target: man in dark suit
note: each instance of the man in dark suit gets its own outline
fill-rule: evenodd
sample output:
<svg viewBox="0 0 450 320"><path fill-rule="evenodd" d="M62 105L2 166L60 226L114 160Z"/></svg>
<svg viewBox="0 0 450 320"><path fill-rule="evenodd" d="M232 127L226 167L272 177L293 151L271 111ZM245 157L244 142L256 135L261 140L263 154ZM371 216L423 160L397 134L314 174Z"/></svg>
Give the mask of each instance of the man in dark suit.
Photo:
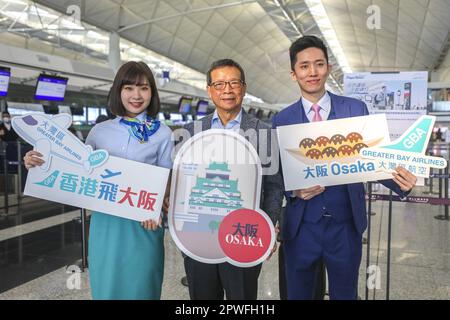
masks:
<svg viewBox="0 0 450 320"><path fill-rule="evenodd" d="M367 226L367 220L365 204L365 192L363 183L350 184L326 187L318 186L286 193L287 203L283 221L283 247L285 255L288 299L313 299L317 279L317 266L324 260L328 277L330 299L356 299L359 267L362 253L362 235ZM292 80L297 82L301 90L302 97L299 101L285 108L273 118L273 128L287 125L367 115L368 111L366 105L358 100L335 95L325 90L325 86L331 67L328 63L327 49L321 40L313 36L305 36L295 41L290 47L291 73ZM379 181L401 196L406 196L416 183L417 178L404 168L398 167L393 174L393 180Z"/></svg>
<svg viewBox="0 0 450 320"><path fill-rule="evenodd" d="M207 73L207 87L208 93L216 108L215 112L203 118L195 123L191 123L185 126L191 136L202 131L210 129L220 129L235 130L241 133L253 128L257 138L255 148L261 157L261 152L268 153L263 156L271 156L271 143L270 126L243 111L242 104L246 89L245 75L241 65L230 59L223 59L213 63ZM257 299L258 279L261 269L261 264L248 268L237 267L228 263L212 264L201 263L185 255L184 262L191 299L223 299L225 294L227 299L240 299L253 300ZM279 217L283 195L281 175L276 167L275 174L264 174L263 179L261 197L261 209L267 213L275 224ZM265 165L263 161L263 173L270 171L272 165L278 165L273 163ZM274 159L278 162L278 154L274 152ZM258 148L262 146L268 146L267 150ZM266 141L259 141L264 137Z"/></svg>

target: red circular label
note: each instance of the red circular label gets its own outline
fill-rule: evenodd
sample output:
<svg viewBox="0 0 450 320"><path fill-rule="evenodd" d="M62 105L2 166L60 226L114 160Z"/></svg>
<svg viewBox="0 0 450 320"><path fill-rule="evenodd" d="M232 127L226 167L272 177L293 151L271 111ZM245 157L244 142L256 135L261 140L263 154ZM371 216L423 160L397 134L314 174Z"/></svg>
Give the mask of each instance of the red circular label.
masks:
<svg viewBox="0 0 450 320"><path fill-rule="evenodd" d="M263 215L255 210L245 209L239 209L229 213L222 221L219 228L219 243L226 256L239 263L250 263L258 260L268 251L272 238L271 229L269 223Z"/></svg>

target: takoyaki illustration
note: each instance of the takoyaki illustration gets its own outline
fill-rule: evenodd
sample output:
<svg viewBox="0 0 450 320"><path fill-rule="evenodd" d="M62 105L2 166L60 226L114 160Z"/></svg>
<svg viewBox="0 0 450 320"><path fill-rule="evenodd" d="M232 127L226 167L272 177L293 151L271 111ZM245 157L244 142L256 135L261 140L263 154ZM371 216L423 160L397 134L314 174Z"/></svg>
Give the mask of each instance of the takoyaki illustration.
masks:
<svg viewBox="0 0 450 320"><path fill-rule="evenodd" d="M360 149L376 145L382 141L383 137L374 138L369 141L365 141L362 135L356 132L352 132L346 135L344 134L337 134L333 135L329 138L325 136L320 136L314 139L310 138L310 137L302 139L299 144L299 148L291 149L286 149L290 154L308 163L314 163L318 160L329 162L336 160L343 161L352 161L352 158L359 156Z"/></svg>
<svg viewBox="0 0 450 320"><path fill-rule="evenodd" d="M346 136L347 142L353 143L357 143L363 141L363 138L361 134L354 132L350 133Z"/></svg>
<svg viewBox="0 0 450 320"><path fill-rule="evenodd" d="M335 146L337 146L341 145L346 141L346 137L340 134L335 134L330 138L330 142Z"/></svg>
<svg viewBox="0 0 450 320"><path fill-rule="evenodd" d="M367 148L368 146L366 144L362 143L357 143L357 144L353 146L353 148L354 152L358 154L362 148Z"/></svg>
<svg viewBox="0 0 450 320"><path fill-rule="evenodd" d="M349 145L343 145L338 148L338 151L341 156L351 156L355 154L355 153L353 149L354 148Z"/></svg>
<svg viewBox="0 0 450 320"><path fill-rule="evenodd" d="M309 149L305 154L305 156L311 159L321 159L322 157L322 152L320 150L316 149Z"/></svg>
<svg viewBox="0 0 450 320"><path fill-rule="evenodd" d="M306 138L302 140L301 141L299 145L300 150L305 152L305 153L310 149L315 148L316 144L314 140L310 138Z"/></svg>
<svg viewBox="0 0 450 320"><path fill-rule="evenodd" d="M321 137L316 138L315 142L317 147L324 147L328 144L330 140L329 138L324 136L319 136Z"/></svg>
<svg viewBox="0 0 450 320"><path fill-rule="evenodd" d="M331 159L339 157L339 153L337 149L329 146L330 147L326 147L322 152L322 158L325 159Z"/></svg>

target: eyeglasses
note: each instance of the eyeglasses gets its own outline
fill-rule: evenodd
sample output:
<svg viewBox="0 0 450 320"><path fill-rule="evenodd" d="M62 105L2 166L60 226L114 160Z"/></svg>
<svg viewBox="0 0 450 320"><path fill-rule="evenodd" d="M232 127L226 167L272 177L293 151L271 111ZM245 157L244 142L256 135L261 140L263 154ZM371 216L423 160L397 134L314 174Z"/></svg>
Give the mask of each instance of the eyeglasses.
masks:
<svg viewBox="0 0 450 320"><path fill-rule="evenodd" d="M223 90L225 89L227 84L229 84L232 89L242 88L240 87L245 84L245 82L241 80L233 80L231 81L218 81L213 83L212 82L210 86L214 87L215 90Z"/></svg>

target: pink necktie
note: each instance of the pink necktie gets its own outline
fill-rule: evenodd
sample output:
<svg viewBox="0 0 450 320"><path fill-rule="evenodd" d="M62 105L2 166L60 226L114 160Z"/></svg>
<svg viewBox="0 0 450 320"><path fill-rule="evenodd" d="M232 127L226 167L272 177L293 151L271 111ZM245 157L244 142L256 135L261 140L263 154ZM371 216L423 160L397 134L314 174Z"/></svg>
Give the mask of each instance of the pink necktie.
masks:
<svg viewBox="0 0 450 320"><path fill-rule="evenodd" d="M313 122L322 121L322 118L319 111L320 111L320 106L317 104L315 104L311 107L314 112L315 113L313 118L312 120Z"/></svg>

